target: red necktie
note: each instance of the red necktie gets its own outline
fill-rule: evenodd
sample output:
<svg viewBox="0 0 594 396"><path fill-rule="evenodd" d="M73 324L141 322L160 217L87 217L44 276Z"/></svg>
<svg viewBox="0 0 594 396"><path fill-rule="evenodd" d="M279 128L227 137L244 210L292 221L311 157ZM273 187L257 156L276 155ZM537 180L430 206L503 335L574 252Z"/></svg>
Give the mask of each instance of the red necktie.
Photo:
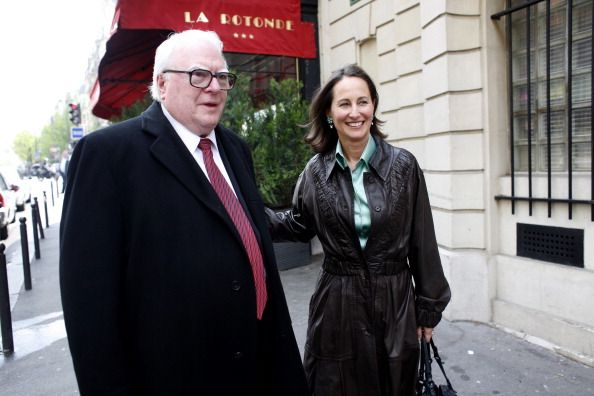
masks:
<svg viewBox="0 0 594 396"><path fill-rule="evenodd" d="M255 284L257 303L257 318L261 320L267 298L267 294L265 276L265 272L261 252L252 227L244 211L242 206L217 166L214 161L211 149L212 142L208 139L202 138L199 143L198 148L202 150L206 168L211 184L232 220L240 235L251 264Z"/></svg>

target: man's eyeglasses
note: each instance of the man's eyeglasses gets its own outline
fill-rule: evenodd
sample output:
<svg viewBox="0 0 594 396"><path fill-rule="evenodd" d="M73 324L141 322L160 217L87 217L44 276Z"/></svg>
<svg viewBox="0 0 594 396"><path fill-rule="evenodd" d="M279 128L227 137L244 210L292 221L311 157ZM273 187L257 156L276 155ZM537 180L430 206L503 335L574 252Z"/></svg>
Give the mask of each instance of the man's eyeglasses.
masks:
<svg viewBox="0 0 594 396"><path fill-rule="evenodd" d="M188 74L190 85L197 88L207 88L211 83L213 78L217 79L219 86L221 90L229 90L233 88L237 79L235 74L227 72L221 72L213 73L208 70L202 69L195 69L188 71L176 70L172 70L165 70L161 73L181 73Z"/></svg>

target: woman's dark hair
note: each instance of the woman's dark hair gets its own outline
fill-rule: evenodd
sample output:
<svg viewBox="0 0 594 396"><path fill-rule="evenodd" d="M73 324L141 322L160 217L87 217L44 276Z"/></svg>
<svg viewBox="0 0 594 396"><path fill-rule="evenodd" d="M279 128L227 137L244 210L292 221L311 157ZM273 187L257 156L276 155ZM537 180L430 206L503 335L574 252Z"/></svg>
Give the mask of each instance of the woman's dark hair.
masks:
<svg viewBox="0 0 594 396"><path fill-rule="evenodd" d="M379 104L379 97L376 87L371 78L362 68L354 64L350 64L332 73L328 82L316 92L309 109L309 121L305 126L310 129L305 138L306 143L310 144L313 150L318 153L323 153L334 149L338 140L336 129L330 127L327 121L327 114L331 106L333 99L333 89L335 85L345 77L357 77L362 79L366 82L370 92L372 101L374 105L374 113L370 133L383 140L386 136L382 133L380 127L384 122L378 119L375 114Z"/></svg>

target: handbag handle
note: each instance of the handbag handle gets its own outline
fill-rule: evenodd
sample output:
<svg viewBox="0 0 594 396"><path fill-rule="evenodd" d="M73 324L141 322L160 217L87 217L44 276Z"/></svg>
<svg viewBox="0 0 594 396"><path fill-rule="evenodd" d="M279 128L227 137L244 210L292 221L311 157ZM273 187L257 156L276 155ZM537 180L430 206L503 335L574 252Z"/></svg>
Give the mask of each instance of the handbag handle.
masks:
<svg viewBox="0 0 594 396"><path fill-rule="evenodd" d="M426 346L424 345L424 341L420 340L419 366L418 372L418 376L416 384L416 389L415 396L422 396L429 386L428 377L430 382L431 374L431 368L427 361L429 355ZM427 374L427 370L430 372Z"/></svg>
<svg viewBox="0 0 594 396"><path fill-rule="evenodd" d="M431 338L430 343L431 347L433 351L434 358L438 364L443 375L446 381L449 388L453 390L453 388L450 381L445 372L442 361L439 355L438 350L434 342ZM428 345L427 348L428 350Z"/></svg>
<svg viewBox="0 0 594 396"><path fill-rule="evenodd" d="M422 372L424 376L424 380L429 384L433 382L432 378L431 363L432 365L431 353L429 348L429 344L422 339L421 342L421 359Z"/></svg>

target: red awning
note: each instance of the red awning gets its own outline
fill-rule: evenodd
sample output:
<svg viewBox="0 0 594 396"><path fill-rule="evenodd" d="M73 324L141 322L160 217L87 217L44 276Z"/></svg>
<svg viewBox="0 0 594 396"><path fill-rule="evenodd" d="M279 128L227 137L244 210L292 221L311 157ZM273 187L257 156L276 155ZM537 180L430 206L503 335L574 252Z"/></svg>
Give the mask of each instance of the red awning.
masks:
<svg viewBox="0 0 594 396"><path fill-rule="evenodd" d="M112 28L112 34L106 45L106 52L99 65L98 78L91 91L91 101L92 111L96 116L107 119L120 114L121 107L126 107L145 96L152 78L152 69L156 47L173 31L180 31L192 28L216 31L223 40L225 52L278 55L306 58L316 58L316 49L313 23L300 21L300 0L252 0L206 1L202 2L177 0L118 0Z"/></svg>

